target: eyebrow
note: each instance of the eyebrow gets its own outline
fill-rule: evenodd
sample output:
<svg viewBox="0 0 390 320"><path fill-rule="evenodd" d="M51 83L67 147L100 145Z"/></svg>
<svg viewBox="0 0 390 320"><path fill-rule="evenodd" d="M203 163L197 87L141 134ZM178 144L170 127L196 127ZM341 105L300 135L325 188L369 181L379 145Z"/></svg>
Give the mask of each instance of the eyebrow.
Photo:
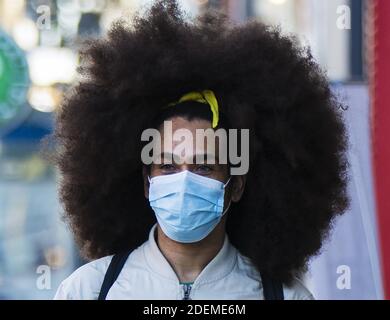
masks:
<svg viewBox="0 0 390 320"><path fill-rule="evenodd" d="M219 159L218 155L214 154L209 154L202 153L198 154L194 154L192 159L194 164L196 164L196 158L199 157L202 159L206 159L209 157L215 160L215 164L217 164L219 163ZM169 152L163 152L161 154L160 153L161 159L172 159L174 160L179 158L179 156L171 153ZM206 163L207 165L207 162Z"/></svg>
<svg viewBox="0 0 390 320"><path fill-rule="evenodd" d="M219 160L219 159L218 155L212 154L207 154L201 153L203 154L196 154L193 156L194 164L196 160L196 157L199 157L204 159L211 158L209 159L213 159L215 160L215 164L218 164Z"/></svg>
<svg viewBox="0 0 390 320"><path fill-rule="evenodd" d="M168 152L162 152L160 155L161 159L177 159L178 157L178 156Z"/></svg>

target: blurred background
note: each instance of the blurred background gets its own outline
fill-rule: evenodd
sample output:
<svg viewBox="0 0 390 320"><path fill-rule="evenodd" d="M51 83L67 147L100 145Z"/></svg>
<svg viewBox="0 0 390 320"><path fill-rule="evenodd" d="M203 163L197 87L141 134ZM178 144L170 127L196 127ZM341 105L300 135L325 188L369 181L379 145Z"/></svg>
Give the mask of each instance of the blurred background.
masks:
<svg viewBox="0 0 390 320"><path fill-rule="evenodd" d="M60 104L64 92L76 78L80 40L105 34L112 21L124 15L131 17L135 11L150 4L151 0L0 0L0 299L51 299L61 281L83 263L67 226L61 219L62 210L58 202L57 187L58 174L39 152L41 139L52 131L55 111ZM345 112L350 138L351 181L349 190L352 200L350 211L338 220L331 237L320 255L312 260L305 281L317 299L381 299L389 297L390 243L386 230L390 231L389 204L387 197L390 158L388 142L390 119L386 106L388 102L386 87L390 85L388 57L390 53L389 32L390 6L387 0L181 0L182 8L194 16L210 7L219 8L239 23L251 19L257 19L272 25L279 25L283 32L296 34L303 45L309 45L315 58L326 71L337 96L350 106Z"/></svg>

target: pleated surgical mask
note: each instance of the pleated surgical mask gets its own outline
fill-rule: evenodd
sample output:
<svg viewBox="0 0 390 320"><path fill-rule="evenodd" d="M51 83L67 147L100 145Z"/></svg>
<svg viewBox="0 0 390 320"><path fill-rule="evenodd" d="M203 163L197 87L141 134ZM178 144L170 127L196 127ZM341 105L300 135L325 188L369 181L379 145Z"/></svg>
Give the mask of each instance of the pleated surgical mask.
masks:
<svg viewBox="0 0 390 320"><path fill-rule="evenodd" d="M150 184L149 189L149 201L151 206L155 213L158 222L165 235L178 242L185 243L191 243L199 241L205 238L217 225L231 204L223 212L225 188L229 182L230 178L225 184L217 180L201 176L186 170L179 173L157 176L149 179Z"/></svg>

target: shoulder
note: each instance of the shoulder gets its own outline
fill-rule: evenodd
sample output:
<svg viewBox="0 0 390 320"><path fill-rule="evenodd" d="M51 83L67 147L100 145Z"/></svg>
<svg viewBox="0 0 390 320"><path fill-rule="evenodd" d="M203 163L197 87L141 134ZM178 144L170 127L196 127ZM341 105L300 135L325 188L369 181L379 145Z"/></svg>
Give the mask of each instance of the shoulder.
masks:
<svg viewBox="0 0 390 320"><path fill-rule="evenodd" d="M59 300L97 299L99 294L101 285L103 282L104 277L113 256L111 255L90 262L82 266L73 272L69 277L62 281L55 295L54 299Z"/></svg>
<svg viewBox="0 0 390 320"><path fill-rule="evenodd" d="M307 288L301 280L295 277L292 281L290 285L283 285L283 288L285 300L314 300L314 298L312 294Z"/></svg>
<svg viewBox="0 0 390 320"><path fill-rule="evenodd" d="M67 278L61 282L54 297L55 300L95 300L98 298L103 281L106 273L113 257L112 254L90 262L80 267L76 270ZM123 267L125 270L143 267L143 248L147 242L131 251Z"/></svg>
<svg viewBox="0 0 390 320"><path fill-rule="evenodd" d="M310 291L309 291L301 280L295 277L289 285L284 284L283 286L284 300L313 300L314 298ZM252 263L251 259L239 253L238 256L238 267L242 273L244 273L246 277L248 277L261 283L261 278L260 274L257 269Z"/></svg>

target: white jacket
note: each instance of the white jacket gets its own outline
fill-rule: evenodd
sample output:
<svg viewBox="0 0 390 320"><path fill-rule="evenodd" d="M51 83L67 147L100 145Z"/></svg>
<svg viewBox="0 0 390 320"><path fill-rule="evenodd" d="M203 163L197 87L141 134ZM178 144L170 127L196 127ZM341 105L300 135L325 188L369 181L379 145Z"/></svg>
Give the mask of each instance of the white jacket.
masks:
<svg viewBox="0 0 390 320"><path fill-rule="evenodd" d="M157 224L155 224L150 231L148 240L136 249L131 252L120 274L108 293L106 299L183 299L185 286L180 283L174 271L157 246L154 235ZM190 299L203 299L207 300L218 299L263 299L263 294L260 276L248 258L240 254L230 242L226 233L223 246L218 253L202 271L191 286ZM78 269L62 282L58 289L54 299L97 299L106 272L112 257L107 256L86 264ZM300 299L305 300L314 299L312 295L297 278L290 287L283 286L285 300L294 299Z"/></svg>

